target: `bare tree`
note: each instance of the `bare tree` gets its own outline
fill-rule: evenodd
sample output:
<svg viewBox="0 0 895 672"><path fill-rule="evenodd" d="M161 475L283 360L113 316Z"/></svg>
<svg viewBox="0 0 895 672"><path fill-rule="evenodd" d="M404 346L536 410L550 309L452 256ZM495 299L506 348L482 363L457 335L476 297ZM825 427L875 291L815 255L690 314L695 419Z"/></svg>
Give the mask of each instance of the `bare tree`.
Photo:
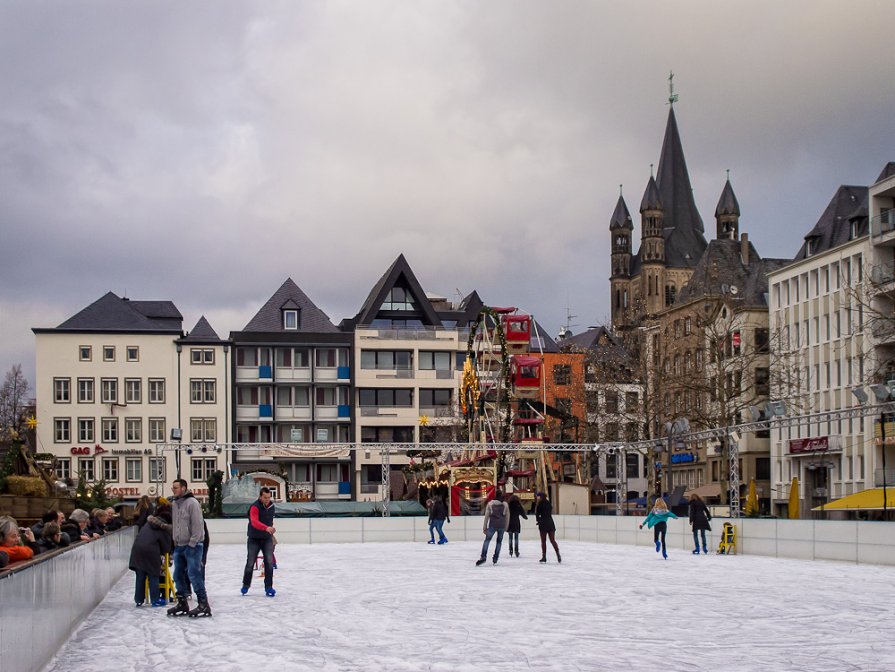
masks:
<svg viewBox="0 0 895 672"><path fill-rule="evenodd" d="M22 371L21 364L15 364L7 373L0 389L0 440L9 441L14 441L22 439L25 433L26 413L28 406L30 391L30 386Z"/></svg>

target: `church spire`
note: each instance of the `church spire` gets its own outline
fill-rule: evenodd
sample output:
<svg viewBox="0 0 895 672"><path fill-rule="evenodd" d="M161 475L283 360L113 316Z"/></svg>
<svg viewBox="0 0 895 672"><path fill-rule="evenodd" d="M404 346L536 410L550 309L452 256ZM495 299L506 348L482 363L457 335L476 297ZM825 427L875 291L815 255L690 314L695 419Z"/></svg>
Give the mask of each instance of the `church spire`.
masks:
<svg viewBox="0 0 895 672"><path fill-rule="evenodd" d="M739 222L740 210L739 205L729 179L729 170L728 173L728 178L723 189L716 208L715 215L717 226L717 239L731 239L736 240L739 236Z"/></svg>

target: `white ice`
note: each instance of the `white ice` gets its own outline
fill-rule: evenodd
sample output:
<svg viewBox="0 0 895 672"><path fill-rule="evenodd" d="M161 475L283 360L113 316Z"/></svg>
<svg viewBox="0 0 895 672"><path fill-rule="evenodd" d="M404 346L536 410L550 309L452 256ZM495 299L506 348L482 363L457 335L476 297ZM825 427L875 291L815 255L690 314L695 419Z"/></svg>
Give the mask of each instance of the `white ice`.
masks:
<svg viewBox="0 0 895 672"><path fill-rule="evenodd" d="M550 552L548 565L541 565L536 541L523 544L521 559L503 556L497 565L474 566L481 544L460 541L443 546L415 543L280 545L277 550L276 597L266 598L257 571L248 596L239 593L246 548L236 545L212 545L206 573L212 619L167 618L163 609L133 607L134 575L128 572L47 666L50 672L157 670L366 670L411 671L596 670L679 671L702 670L821 671L895 670L895 591L891 567L743 556L696 556L674 549L666 562L649 548L561 541L562 565Z"/></svg>

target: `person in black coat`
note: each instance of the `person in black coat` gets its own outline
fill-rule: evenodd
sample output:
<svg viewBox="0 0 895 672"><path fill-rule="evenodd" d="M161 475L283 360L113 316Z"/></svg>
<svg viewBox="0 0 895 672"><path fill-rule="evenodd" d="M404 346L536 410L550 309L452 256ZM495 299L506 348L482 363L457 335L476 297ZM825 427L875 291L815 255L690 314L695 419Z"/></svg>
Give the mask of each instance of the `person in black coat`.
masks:
<svg viewBox="0 0 895 672"><path fill-rule="evenodd" d="M706 538L706 530L711 531L710 523L711 515L706 504L699 495L695 493L691 493L689 501L689 519L692 529L695 549L692 553L697 556L700 552L700 548L698 535L701 531L702 548L704 554L708 554Z"/></svg>
<svg viewBox="0 0 895 672"><path fill-rule="evenodd" d="M521 531L521 524L520 517L528 519L521 501L518 496L514 494L509 494L507 501L509 508L510 519L507 531L509 539L509 553L512 558L515 548L515 556L520 558L519 549L519 535Z"/></svg>
<svg viewBox="0 0 895 672"><path fill-rule="evenodd" d="M36 541L39 548L39 553L43 553L68 546L70 542L68 536L60 531L60 525L54 521L48 521L42 526L41 537Z"/></svg>
<svg viewBox="0 0 895 672"><path fill-rule="evenodd" d="M558 563L561 563L561 557L557 543L555 539L555 533L556 527L552 517L552 506L544 492L537 492L536 497L535 514L536 520L539 530L541 542L542 556L539 562L546 563L546 541L548 537L555 551Z"/></svg>
<svg viewBox="0 0 895 672"><path fill-rule="evenodd" d="M149 584L149 601L153 607L167 606L167 601L159 596L159 580L162 569L161 557L173 550L171 515L170 507L160 506L154 516L149 516L146 523L137 535L130 555L129 568L135 572L136 576L134 599L136 607L140 607L147 601L146 588L147 579Z"/></svg>

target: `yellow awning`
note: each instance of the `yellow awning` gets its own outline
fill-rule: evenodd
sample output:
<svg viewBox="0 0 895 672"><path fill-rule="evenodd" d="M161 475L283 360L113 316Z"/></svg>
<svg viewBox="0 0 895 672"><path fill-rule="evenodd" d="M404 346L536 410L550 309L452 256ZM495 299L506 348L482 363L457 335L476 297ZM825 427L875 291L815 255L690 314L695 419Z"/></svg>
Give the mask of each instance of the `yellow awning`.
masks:
<svg viewBox="0 0 895 672"><path fill-rule="evenodd" d="M883 488L871 488L830 502L812 509L813 511L842 510L883 510ZM887 508L895 510L895 486L886 489L886 500Z"/></svg>

